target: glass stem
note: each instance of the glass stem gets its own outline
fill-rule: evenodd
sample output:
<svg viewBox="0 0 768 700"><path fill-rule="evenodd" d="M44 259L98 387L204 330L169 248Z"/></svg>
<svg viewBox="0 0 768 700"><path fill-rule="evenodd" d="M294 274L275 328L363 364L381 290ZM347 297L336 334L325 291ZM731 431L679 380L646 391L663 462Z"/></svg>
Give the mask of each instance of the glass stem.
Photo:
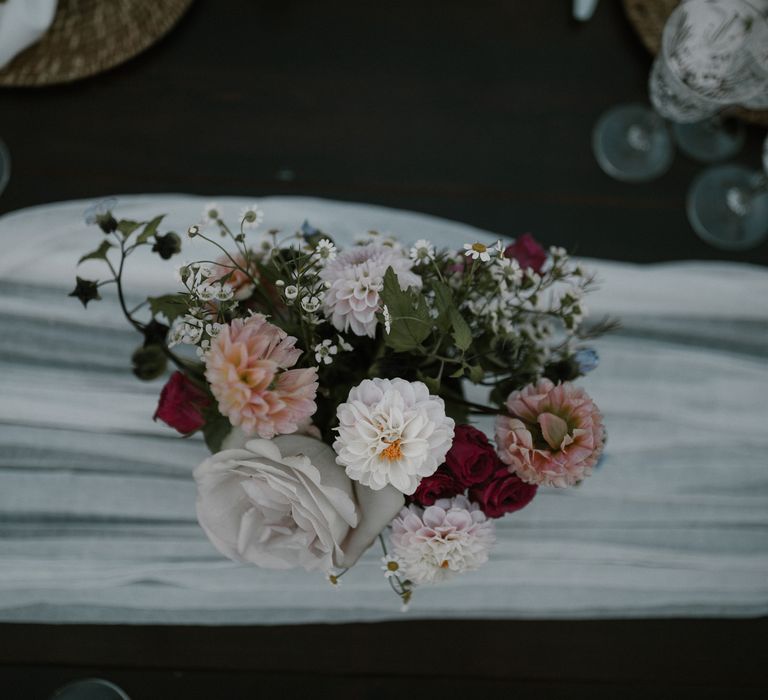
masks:
<svg viewBox="0 0 768 700"><path fill-rule="evenodd" d="M627 142L632 149L642 152L648 152L651 147L651 135L647 128L639 124L632 124L627 130L626 134Z"/></svg>
<svg viewBox="0 0 768 700"><path fill-rule="evenodd" d="M751 210L752 204L755 198L762 193L768 190L768 175L763 173L756 173L751 183L745 187L734 186L729 188L726 192L726 202L729 209L738 216L742 217L747 215Z"/></svg>

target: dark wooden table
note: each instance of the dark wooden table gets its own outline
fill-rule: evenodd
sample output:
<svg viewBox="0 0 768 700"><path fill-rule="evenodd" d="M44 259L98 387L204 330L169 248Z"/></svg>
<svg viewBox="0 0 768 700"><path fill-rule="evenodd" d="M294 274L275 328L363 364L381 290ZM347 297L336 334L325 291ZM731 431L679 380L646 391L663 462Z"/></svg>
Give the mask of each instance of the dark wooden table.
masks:
<svg viewBox="0 0 768 700"><path fill-rule="evenodd" d="M645 101L650 59L625 18L619 0L602 0L592 21L581 26L570 19L570 0L453 0L374 3L347 0L197 1L172 33L145 54L107 74L74 85L35 90L0 90L0 134L12 152L14 171L7 191L0 198L0 213L43 202L120 193L173 192L255 195L286 193L379 203L446 216L508 235L531 231L547 243L559 243L589 256L638 261L721 258L768 263L768 242L748 253L727 254L707 246L690 230L683 208L687 186L702 166L679 155L667 176L646 185L627 185L610 180L597 166L591 153L591 128L602 111L620 102ZM760 129L752 129L740 162L759 168Z"/></svg>
<svg viewBox="0 0 768 700"><path fill-rule="evenodd" d="M13 153L13 178L0 200L0 213L49 201L124 193L175 192L252 195L297 194L379 203L453 218L508 235L531 231L545 242L566 245L584 255L625 260L728 259L768 264L768 243L746 254L726 254L704 245L689 228L683 211L686 188L701 166L679 156L667 176L648 185L625 185L609 179L596 166L590 148L591 128L602 110L620 102L645 101L649 58L626 21L617 0L604 0L588 25L572 23L567 0L402 2L198 0L173 33L145 54L108 74L72 85L38 90L0 90L0 134ZM104 675L124 685L134 698L385 697L514 694L519 698L759 697L767 686L768 621L762 620L649 620L645 621L390 623L376 625L220 628L0 625L0 699L44 698L64 680L92 675ZM758 168L761 131L752 128L741 162Z"/></svg>

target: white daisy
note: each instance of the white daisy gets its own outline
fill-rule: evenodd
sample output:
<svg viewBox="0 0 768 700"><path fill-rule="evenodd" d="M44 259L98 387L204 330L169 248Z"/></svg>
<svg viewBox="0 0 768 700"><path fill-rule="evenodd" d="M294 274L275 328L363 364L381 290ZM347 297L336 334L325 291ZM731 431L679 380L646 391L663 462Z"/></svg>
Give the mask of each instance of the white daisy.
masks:
<svg viewBox="0 0 768 700"><path fill-rule="evenodd" d="M329 339L327 339L318 344L314 347L316 361L319 363L331 364L333 360L333 356L338 353L338 347Z"/></svg>
<svg viewBox="0 0 768 700"><path fill-rule="evenodd" d="M390 578L395 576L404 577L403 566L402 560L395 556L388 554L381 558L382 565L381 568L384 572L385 578Z"/></svg>
<svg viewBox="0 0 768 700"><path fill-rule="evenodd" d="M418 264L425 264L431 262L435 256L435 249L429 240L419 239L410 249L409 253L411 260Z"/></svg>
<svg viewBox="0 0 768 700"><path fill-rule="evenodd" d="M464 244L465 256L470 257L474 260L479 260L483 262L487 262L490 261L490 257L489 248L483 244L478 242Z"/></svg>
<svg viewBox="0 0 768 700"><path fill-rule="evenodd" d="M342 584L341 576L340 574L336 574L332 572L328 572L326 575L326 579L331 586L336 589L340 588Z"/></svg>
<svg viewBox="0 0 768 700"><path fill-rule="evenodd" d="M329 239L322 239L317 244L312 255L314 259L322 261L331 261L335 259L337 255L337 250L334 244Z"/></svg>
<svg viewBox="0 0 768 700"><path fill-rule="evenodd" d="M222 217L222 213L219 205L215 202L209 202L204 207L201 220L201 224L204 226L215 225Z"/></svg>
<svg viewBox="0 0 768 700"><path fill-rule="evenodd" d="M261 224L264 218L264 214L258 205L254 204L252 206L244 207L240 212L239 219L244 229L255 229Z"/></svg>
<svg viewBox="0 0 768 700"><path fill-rule="evenodd" d="M351 390L345 403L338 406L337 417L339 421L338 436L333 446L338 456L336 461L345 467L347 476L374 490L379 490L390 484L408 496L415 491L421 479L434 473L442 462L452 443L453 437L454 421L446 416L443 399L431 395L423 382L409 382L399 378L390 380L375 378L362 382Z"/></svg>

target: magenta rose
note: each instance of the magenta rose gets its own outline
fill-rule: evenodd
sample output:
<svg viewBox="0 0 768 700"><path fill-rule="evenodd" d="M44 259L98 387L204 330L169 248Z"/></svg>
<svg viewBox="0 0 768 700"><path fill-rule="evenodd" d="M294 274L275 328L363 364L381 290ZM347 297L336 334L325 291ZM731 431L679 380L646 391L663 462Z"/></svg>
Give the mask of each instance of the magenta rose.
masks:
<svg viewBox="0 0 768 700"><path fill-rule="evenodd" d="M210 402L208 395L181 372L176 371L171 376L161 391L158 406L154 416L154 420L159 419L182 434L189 434L201 428L206 423L201 412Z"/></svg>
<svg viewBox="0 0 768 700"><path fill-rule="evenodd" d="M539 273L546 260L547 255L544 249L529 233L525 233L517 238L513 243L507 246L504 252L505 257L516 260L522 269L531 268L534 272Z"/></svg>
<svg viewBox="0 0 768 700"><path fill-rule="evenodd" d="M470 498L478 503L487 517L498 518L506 514L520 510L531 502L537 491L537 486L523 482L519 477L509 472L506 466L502 465L495 473L492 479L482 485L470 489Z"/></svg>
<svg viewBox="0 0 768 700"><path fill-rule="evenodd" d="M424 507L433 505L437 500L445 498L450 498L464 492L464 487L456 481L444 464L436 472L429 476L422 479L413 495L410 497L410 501Z"/></svg>
<svg viewBox="0 0 768 700"><path fill-rule="evenodd" d="M498 464L498 458L494 449L483 432L469 425L460 425L455 428L453 443L446 456L446 467L457 483L463 488L472 486L487 481L493 474Z"/></svg>

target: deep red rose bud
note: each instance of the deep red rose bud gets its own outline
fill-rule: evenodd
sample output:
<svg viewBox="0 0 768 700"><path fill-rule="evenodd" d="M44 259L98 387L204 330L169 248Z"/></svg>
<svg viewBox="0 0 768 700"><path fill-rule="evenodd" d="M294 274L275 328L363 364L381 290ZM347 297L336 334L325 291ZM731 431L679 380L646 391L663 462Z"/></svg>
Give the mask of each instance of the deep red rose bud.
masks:
<svg viewBox="0 0 768 700"><path fill-rule="evenodd" d="M189 434L201 428L206 423L201 412L210 402L209 396L182 373L176 370L171 376L161 391L158 406L153 418L157 420L158 418L182 434Z"/></svg>
<svg viewBox="0 0 768 700"><path fill-rule="evenodd" d="M469 487L486 481L492 476L498 465L498 458L494 449L483 432L469 425L460 425L455 428L452 446L446 456L446 467L457 483L464 487Z"/></svg>
<svg viewBox="0 0 768 700"><path fill-rule="evenodd" d="M532 268L534 272L539 273L544 265L547 255L544 249L528 232L518 237L515 242L506 247L504 253L505 257L516 260L522 269Z"/></svg>
<svg viewBox="0 0 768 700"><path fill-rule="evenodd" d="M445 466L441 466L436 472L429 476L422 479L413 495L410 497L412 502L424 507L430 506L434 504L436 500L443 498L450 498L464 492L464 487L457 483Z"/></svg>
<svg viewBox="0 0 768 700"><path fill-rule="evenodd" d="M477 486L470 490L470 498L479 504L486 516L493 518L499 518L506 514L520 510L532 501L537 491L537 486L523 482L518 476L509 472L506 466L502 466L496 472L491 480L481 486Z"/></svg>

